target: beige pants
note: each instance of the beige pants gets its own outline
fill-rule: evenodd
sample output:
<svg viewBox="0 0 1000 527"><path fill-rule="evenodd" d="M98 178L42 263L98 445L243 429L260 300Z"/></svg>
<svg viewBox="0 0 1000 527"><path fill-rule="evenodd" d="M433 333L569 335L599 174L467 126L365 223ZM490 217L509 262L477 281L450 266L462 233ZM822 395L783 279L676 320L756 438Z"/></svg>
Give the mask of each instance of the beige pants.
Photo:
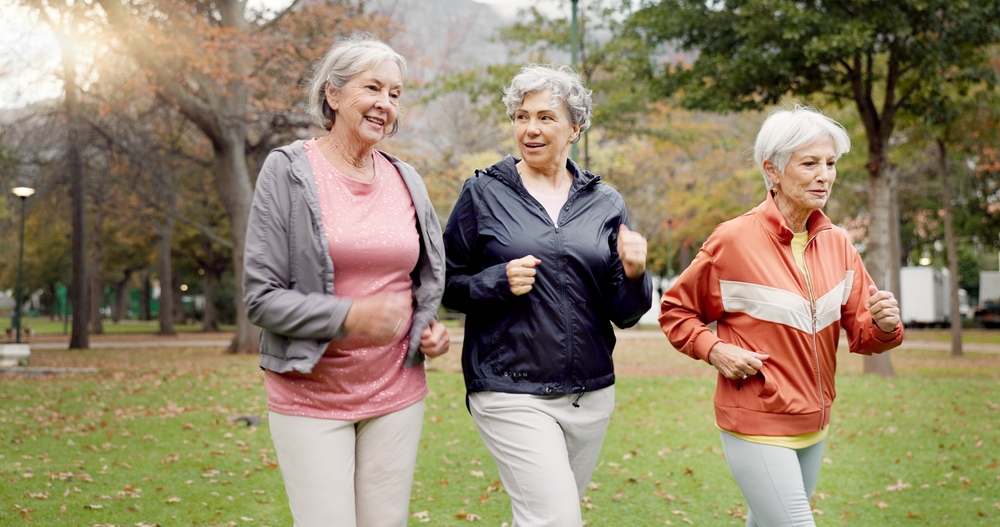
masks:
<svg viewBox="0 0 1000 527"><path fill-rule="evenodd" d="M597 462L615 400L614 385L594 392L588 392L578 399L578 395L547 396L485 392L469 394L470 409L480 435L495 461L505 489L511 500L513 516L512 527L578 527L582 525L581 503Z"/></svg>
<svg viewBox="0 0 1000 527"><path fill-rule="evenodd" d="M408 521L410 496L425 404L421 401L402 410L379 417L357 421L344 421L312 418L269 413L270 428L294 521L294 527L405 527Z"/></svg>

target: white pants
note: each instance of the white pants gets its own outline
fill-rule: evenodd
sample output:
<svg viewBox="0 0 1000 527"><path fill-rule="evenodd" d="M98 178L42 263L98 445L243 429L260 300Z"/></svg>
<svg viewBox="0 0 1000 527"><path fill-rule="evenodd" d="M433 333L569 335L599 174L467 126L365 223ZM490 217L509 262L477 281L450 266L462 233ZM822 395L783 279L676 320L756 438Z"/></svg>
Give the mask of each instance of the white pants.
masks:
<svg viewBox="0 0 1000 527"><path fill-rule="evenodd" d="M585 394L573 405L579 395L543 396L489 392L472 393L469 397L470 409L480 435L495 461L505 488L512 502L513 516L512 527L580 527L582 523L580 502L585 494L597 461L614 404L614 386Z"/></svg>
<svg viewBox="0 0 1000 527"><path fill-rule="evenodd" d="M345 421L283 415L271 412L269 416L271 432L290 505L295 527L405 527L408 521L410 496L425 404L421 401L401 410L379 417L357 421Z"/></svg>
<svg viewBox="0 0 1000 527"><path fill-rule="evenodd" d="M721 437L726 458L732 473L748 504L747 527L816 527L809 500L813 493L822 461L825 440L809 447L797 450L789 448L750 442L723 431Z"/></svg>

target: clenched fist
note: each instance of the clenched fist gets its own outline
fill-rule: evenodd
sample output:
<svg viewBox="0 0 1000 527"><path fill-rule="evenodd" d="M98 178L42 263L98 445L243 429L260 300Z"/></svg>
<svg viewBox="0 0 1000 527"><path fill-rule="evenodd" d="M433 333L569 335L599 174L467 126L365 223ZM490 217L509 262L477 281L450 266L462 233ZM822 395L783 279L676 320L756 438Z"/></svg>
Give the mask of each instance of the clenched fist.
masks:
<svg viewBox="0 0 1000 527"><path fill-rule="evenodd" d="M515 295L519 296L530 292L533 287L535 280L536 271L535 267L541 264L541 260L529 255L524 257L509 261L506 266L506 272L511 291Z"/></svg>
<svg viewBox="0 0 1000 527"><path fill-rule="evenodd" d="M646 266L647 242L645 238L640 234L630 230L626 225L621 225L617 242L617 252L622 263L625 275L630 279L635 279L641 276L645 270Z"/></svg>

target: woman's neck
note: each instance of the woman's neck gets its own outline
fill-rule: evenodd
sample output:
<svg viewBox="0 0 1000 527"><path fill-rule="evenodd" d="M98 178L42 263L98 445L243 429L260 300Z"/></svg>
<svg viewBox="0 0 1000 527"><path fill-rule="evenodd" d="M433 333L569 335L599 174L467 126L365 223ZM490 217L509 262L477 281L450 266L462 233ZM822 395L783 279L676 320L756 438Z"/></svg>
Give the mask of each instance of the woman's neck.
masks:
<svg viewBox="0 0 1000 527"><path fill-rule="evenodd" d="M532 167L522 160L516 164L516 168L521 178L522 182L529 191L552 195L559 195L568 193L569 189L572 185L573 176L566 166L565 158L558 169L554 167Z"/></svg>
<svg viewBox="0 0 1000 527"><path fill-rule="evenodd" d="M362 144L346 140L338 133L333 130L325 136L318 138L317 141L320 151L327 160L344 174L353 179L364 182L371 182L374 178L374 166L372 154L374 150L374 145Z"/></svg>
<svg viewBox="0 0 1000 527"><path fill-rule="evenodd" d="M774 198L776 206L783 217L787 225L792 232L797 233L803 232L807 230L807 222L813 211L812 210L796 208L792 206L778 193Z"/></svg>

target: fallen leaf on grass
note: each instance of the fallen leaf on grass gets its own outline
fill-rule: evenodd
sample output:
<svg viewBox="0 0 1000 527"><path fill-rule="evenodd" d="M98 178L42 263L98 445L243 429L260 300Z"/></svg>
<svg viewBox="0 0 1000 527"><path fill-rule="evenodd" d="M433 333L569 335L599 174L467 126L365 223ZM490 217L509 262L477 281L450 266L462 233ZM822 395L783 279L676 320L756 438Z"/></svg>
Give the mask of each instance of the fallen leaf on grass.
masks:
<svg viewBox="0 0 1000 527"><path fill-rule="evenodd" d="M886 502L882 501L876 501L875 504L875 506L881 509L887 508L889 506Z"/></svg>
<svg viewBox="0 0 1000 527"><path fill-rule="evenodd" d="M177 497L172 497L165 500L165 503L171 504L173 503L177 503L181 501L181 498Z"/></svg>
<svg viewBox="0 0 1000 527"><path fill-rule="evenodd" d="M104 506L100 504L87 504L89 505L84 505L83 508L88 509L103 509Z"/></svg>
<svg viewBox="0 0 1000 527"><path fill-rule="evenodd" d="M910 488L911 484L903 482L900 478L895 485L886 486L886 490L892 492L900 491L906 488Z"/></svg>

